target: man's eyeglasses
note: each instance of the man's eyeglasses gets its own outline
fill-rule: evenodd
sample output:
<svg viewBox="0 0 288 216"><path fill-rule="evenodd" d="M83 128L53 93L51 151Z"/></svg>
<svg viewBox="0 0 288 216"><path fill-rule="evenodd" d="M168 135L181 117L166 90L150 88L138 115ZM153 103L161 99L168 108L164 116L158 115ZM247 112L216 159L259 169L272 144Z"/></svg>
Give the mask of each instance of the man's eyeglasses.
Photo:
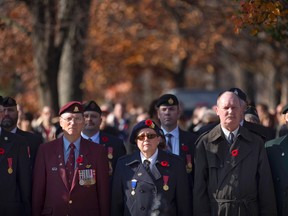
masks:
<svg viewBox="0 0 288 216"><path fill-rule="evenodd" d="M142 141L146 140L145 139L146 136L148 140L149 139L153 139L157 137L159 135L155 134L151 134L147 133L149 134L142 134L136 137L138 138L135 139Z"/></svg>
<svg viewBox="0 0 288 216"><path fill-rule="evenodd" d="M69 117L67 118L61 117L63 120L69 123L71 123L73 121L76 123L82 123L83 122L83 118L79 117Z"/></svg>

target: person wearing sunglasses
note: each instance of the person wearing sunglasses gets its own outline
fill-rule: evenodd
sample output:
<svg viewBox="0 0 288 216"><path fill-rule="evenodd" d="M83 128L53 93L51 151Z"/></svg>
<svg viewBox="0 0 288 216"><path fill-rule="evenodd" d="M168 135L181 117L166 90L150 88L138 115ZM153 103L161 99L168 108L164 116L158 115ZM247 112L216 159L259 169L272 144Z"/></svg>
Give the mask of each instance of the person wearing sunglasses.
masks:
<svg viewBox="0 0 288 216"><path fill-rule="evenodd" d="M163 150L159 146L161 140L165 139L163 131L150 118L139 122L132 129L129 142L133 145L137 145L138 149L133 154L124 156L119 159L117 163L113 178L112 189L111 216L151 215L180 216L192 215L192 210L190 206L191 202L191 194L189 189L189 185L184 162L179 156L171 154Z"/></svg>

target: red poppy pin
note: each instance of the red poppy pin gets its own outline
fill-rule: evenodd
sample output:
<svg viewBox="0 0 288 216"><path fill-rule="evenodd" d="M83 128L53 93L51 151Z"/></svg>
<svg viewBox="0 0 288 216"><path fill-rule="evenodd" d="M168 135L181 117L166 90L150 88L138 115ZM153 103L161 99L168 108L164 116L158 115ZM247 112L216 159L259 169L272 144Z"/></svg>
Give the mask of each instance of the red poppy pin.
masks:
<svg viewBox="0 0 288 216"><path fill-rule="evenodd" d="M154 128L155 126L152 120L148 119L145 121L145 125L151 128Z"/></svg>
<svg viewBox="0 0 288 216"><path fill-rule="evenodd" d="M108 137L106 136L104 136L101 138L102 142L108 142Z"/></svg>
<svg viewBox="0 0 288 216"><path fill-rule="evenodd" d="M182 151L187 152L189 149L187 145L182 145L181 147Z"/></svg>
<svg viewBox="0 0 288 216"><path fill-rule="evenodd" d="M2 148L0 148L0 155L3 155L5 152L6 151Z"/></svg>
<svg viewBox="0 0 288 216"><path fill-rule="evenodd" d="M82 164L83 162L83 155L79 155L77 159L76 160L77 164Z"/></svg>
<svg viewBox="0 0 288 216"><path fill-rule="evenodd" d="M162 167L168 167L169 165L168 161L163 161L160 163Z"/></svg>
<svg viewBox="0 0 288 216"><path fill-rule="evenodd" d="M236 149L232 151L231 154L233 157L234 157L238 156L239 152L238 149Z"/></svg>

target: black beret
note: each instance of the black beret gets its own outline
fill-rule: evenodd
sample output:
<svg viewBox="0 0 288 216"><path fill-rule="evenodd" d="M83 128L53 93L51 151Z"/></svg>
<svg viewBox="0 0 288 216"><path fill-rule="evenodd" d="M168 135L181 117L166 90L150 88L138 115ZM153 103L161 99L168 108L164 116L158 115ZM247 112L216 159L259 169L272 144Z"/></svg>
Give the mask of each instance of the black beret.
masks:
<svg viewBox="0 0 288 216"><path fill-rule="evenodd" d="M17 104L15 100L16 99L14 99L11 97L4 97L3 99L3 103L2 101L4 107L10 107L17 106Z"/></svg>
<svg viewBox="0 0 288 216"><path fill-rule="evenodd" d="M242 101L247 102L247 96L246 95L241 89L237 88L230 88L228 91L232 92L238 96Z"/></svg>
<svg viewBox="0 0 288 216"><path fill-rule="evenodd" d="M282 114L286 114L288 110L288 104L284 106L282 110Z"/></svg>
<svg viewBox="0 0 288 216"><path fill-rule="evenodd" d="M248 106L245 112L245 114L250 114L256 116L258 118L259 118L257 110L254 106Z"/></svg>
<svg viewBox="0 0 288 216"><path fill-rule="evenodd" d="M91 101L85 102L83 105L84 112L87 111L93 111L98 112L101 116L102 112L100 108L96 102L92 100Z"/></svg>
<svg viewBox="0 0 288 216"><path fill-rule="evenodd" d="M154 130L158 136L164 137L164 133L161 128L160 128L150 119L146 119L148 120L143 120L136 124L133 128L130 135L130 139L129 139L131 144L135 145L136 143L136 138L138 134L139 131L144 128L150 128Z"/></svg>
<svg viewBox="0 0 288 216"><path fill-rule="evenodd" d="M178 105L179 103L179 102L176 96L172 94L165 94L161 96L158 100L156 104L157 107L160 107L161 105L168 106Z"/></svg>
<svg viewBox="0 0 288 216"><path fill-rule="evenodd" d="M3 98L0 94L0 105L3 105Z"/></svg>
<svg viewBox="0 0 288 216"><path fill-rule="evenodd" d="M83 113L83 107L81 103L77 101L72 101L70 102L69 102L62 107L59 111L59 115L63 114L64 113Z"/></svg>

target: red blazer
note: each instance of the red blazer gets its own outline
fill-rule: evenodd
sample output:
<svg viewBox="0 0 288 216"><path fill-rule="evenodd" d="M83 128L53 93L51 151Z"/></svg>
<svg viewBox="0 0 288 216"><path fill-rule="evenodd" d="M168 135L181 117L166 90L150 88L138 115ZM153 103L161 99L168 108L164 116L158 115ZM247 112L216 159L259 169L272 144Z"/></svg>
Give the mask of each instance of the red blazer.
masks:
<svg viewBox="0 0 288 216"><path fill-rule="evenodd" d="M35 216L46 215L61 216L65 215L74 216L84 215L103 216L108 216L110 211L109 198L108 162L107 155L105 148L101 145L97 145L81 137L80 146L80 151L79 155L83 155L83 162L79 164L75 170L72 185L70 190L68 189L67 184L65 169L63 142L63 137L44 144L40 145L37 155L35 163L33 178L32 205L32 215ZM95 170L96 182L94 185L86 186L81 186L79 183L79 171L84 169L91 169Z"/></svg>

